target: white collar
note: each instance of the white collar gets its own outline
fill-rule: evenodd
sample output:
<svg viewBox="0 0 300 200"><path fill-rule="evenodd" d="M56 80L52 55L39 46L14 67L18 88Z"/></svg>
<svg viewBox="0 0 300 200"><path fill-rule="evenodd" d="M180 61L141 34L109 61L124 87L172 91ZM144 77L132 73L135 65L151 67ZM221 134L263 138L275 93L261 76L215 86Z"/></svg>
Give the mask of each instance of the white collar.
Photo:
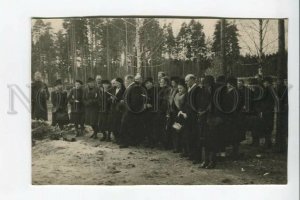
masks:
<svg viewBox="0 0 300 200"><path fill-rule="evenodd" d="M133 83L129 84L127 88L128 88L136 82L131 82Z"/></svg>
<svg viewBox="0 0 300 200"><path fill-rule="evenodd" d="M188 91L192 91L190 90L196 86L196 83L195 83L188 89Z"/></svg>

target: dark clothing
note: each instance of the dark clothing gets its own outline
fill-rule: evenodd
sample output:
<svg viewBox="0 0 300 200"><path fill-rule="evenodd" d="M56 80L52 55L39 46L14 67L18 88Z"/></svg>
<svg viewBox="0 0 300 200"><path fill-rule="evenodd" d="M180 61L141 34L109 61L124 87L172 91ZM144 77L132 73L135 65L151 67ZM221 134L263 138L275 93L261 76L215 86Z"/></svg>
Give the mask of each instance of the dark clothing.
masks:
<svg viewBox="0 0 300 200"><path fill-rule="evenodd" d="M118 141L120 138L120 133L122 117L125 108L124 105L120 102L123 100L123 96L125 91L125 89L123 86L121 89L117 91L116 88L113 89L109 91L110 93L114 95L115 96L110 97L110 103L111 101L110 107L111 105L111 111L109 115L110 129L114 134L115 137Z"/></svg>
<svg viewBox="0 0 300 200"><path fill-rule="evenodd" d="M32 83L31 88L31 101L32 107L31 105L32 113L32 119L43 120L48 120L48 116L47 101L48 100L50 95L49 94L48 88L46 84L40 81L36 81Z"/></svg>
<svg viewBox="0 0 300 200"><path fill-rule="evenodd" d="M171 144L172 140L171 142L170 132L168 131L167 130L170 124L169 123L166 116L169 108L169 102L170 88L168 87L161 87L158 92L157 99L158 97L158 112L156 113L155 122L156 126L155 130L156 138L158 138L159 143L163 144L165 148L170 148Z"/></svg>
<svg viewBox="0 0 300 200"><path fill-rule="evenodd" d="M120 142L125 145L136 145L140 144L143 139L142 136L142 132L144 129L144 124L142 118L141 119L141 114L144 110L145 98L143 97L144 93L144 91L142 87L134 83L134 84L130 85L125 91L124 96L125 107L126 109L122 118L121 128L120 133L121 140Z"/></svg>
<svg viewBox="0 0 300 200"><path fill-rule="evenodd" d="M171 102L170 101L170 105L168 113L169 117L170 127L172 142L172 146L174 151L177 152L181 152L184 150L182 149L183 145L182 138L184 133L185 123L186 120L184 119L182 115L178 116L178 113L185 107L186 99L186 94L179 95L181 94L178 93L176 94L175 94ZM175 123L179 123L182 127L180 130L176 130L173 126Z"/></svg>
<svg viewBox="0 0 300 200"><path fill-rule="evenodd" d="M263 130L265 139L265 143L266 147L271 147L272 143L271 139L272 133L274 126L274 107L275 103L272 95L272 91L270 90L274 89L270 86L271 87L264 88L264 93L263 97L261 101L261 115L263 126Z"/></svg>
<svg viewBox="0 0 300 200"><path fill-rule="evenodd" d="M77 88L72 88L68 96L68 99L69 103L71 106L70 121L71 123L83 125L84 123L84 104L83 100L84 90L81 88L75 89Z"/></svg>
<svg viewBox="0 0 300 200"><path fill-rule="evenodd" d="M143 115L143 119L145 127L145 137L147 141L150 146L154 146L157 145L158 139L155 134L154 129L155 123L154 125L154 120L156 115L155 110L155 89L154 87L150 89L145 90L147 91L147 100L145 105L151 105L151 107L147 107L142 115Z"/></svg>
<svg viewBox="0 0 300 200"><path fill-rule="evenodd" d="M279 101L278 105L276 105L275 109L277 116L277 121L276 119L277 124L276 137L275 141L276 145L276 148L278 152L283 153L287 152L287 140L286 140L288 136L288 111L289 113L288 106L288 90L286 86L282 85L278 85L275 89L275 91L279 99Z"/></svg>
<svg viewBox="0 0 300 200"><path fill-rule="evenodd" d="M85 108L85 123L92 126L97 127L98 119L99 108L101 96L100 95L99 89L96 87L92 88L86 87L84 90L83 100Z"/></svg>
<svg viewBox="0 0 300 200"><path fill-rule="evenodd" d="M199 149L199 143L201 124L200 126L198 115L198 111L200 111L201 89L201 88L197 86L193 86L188 92L186 96L186 103L184 109L183 107L183 112L187 114L186 122L185 125L183 141L184 141L184 146L185 152L189 155L190 159L197 161L201 160L201 153Z"/></svg>
<svg viewBox="0 0 300 200"><path fill-rule="evenodd" d="M111 127L110 116L112 111L111 108L112 101L111 100L111 93L113 89L112 88L105 91L104 91L102 87L100 91L101 91L102 95L101 94L102 100L99 102L101 102L99 115L98 122L99 130L103 133L106 131L112 132Z"/></svg>
<svg viewBox="0 0 300 200"><path fill-rule="evenodd" d="M68 105L67 92L65 91L54 91L52 92L51 93L51 101L53 106L52 109L52 125L54 126L58 124L61 129L64 127L62 126L69 123L68 110L67 103Z"/></svg>

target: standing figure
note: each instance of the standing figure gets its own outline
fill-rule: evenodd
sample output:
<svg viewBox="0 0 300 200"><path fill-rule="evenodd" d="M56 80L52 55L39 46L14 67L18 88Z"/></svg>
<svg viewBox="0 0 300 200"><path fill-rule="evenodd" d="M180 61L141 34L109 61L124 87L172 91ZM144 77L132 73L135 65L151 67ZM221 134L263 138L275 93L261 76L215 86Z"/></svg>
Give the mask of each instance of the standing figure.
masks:
<svg viewBox="0 0 300 200"><path fill-rule="evenodd" d="M32 110L31 115L32 113L32 119L41 120L48 120L48 116L47 101L48 100L50 95L49 94L48 88L46 84L42 82L42 76L40 72L35 72L34 77L34 82L32 82L31 88L32 92L31 93L31 99L32 107L31 105Z"/></svg>
<svg viewBox="0 0 300 200"><path fill-rule="evenodd" d="M146 88L147 93L146 98L145 111L143 117L143 118L145 125L145 133L146 145L150 147L155 147L153 146L157 145L157 137L156 139L154 133L154 129L155 123L154 125L155 113L155 88L153 82L153 78L147 78L144 83L144 87Z"/></svg>
<svg viewBox="0 0 300 200"><path fill-rule="evenodd" d="M171 149L172 142L171 135L166 133L168 133L168 128L170 127L170 123L168 120L167 116L167 112L169 108L169 97L170 93L169 80L167 77L162 77L164 78L161 78L159 83L160 85L157 98L158 98L158 111L156 114L156 138L158 138L160 144L162 144L165 149Z"/></svg>
<svg viewBox="0 0 300 200"><path fill-rule="evenodd" d="M182 152L182 134L184 134L183 128L184 130L185 126L185 120L181 113L185 105L187 99L186 98L187 87L184 81L185 80L178 80L177 85L178 91L170 103L170 106L168 112L168 116L170 121L171 127L172 125L171 130L173 146L173 151L174 153L178 153Z"/></svg>
<svg viewBox="0 0 300 200"><path fill-rule="evenodd" d="M98 126L98 122L99 104L99 99L101 99L99 90L96 86L95 84L95 80L92 78L88 78L87 85L85 89L84 90L84 95L83 100L85 108L85 122L86 124L91 126L93 130L93 135L92 133L91 138L97 139Z"/></svg>
<svg viewBox="0 0 300 200"><path fill-rule="evenodd" d="M102 80L102 82L101 84L103 88L104 89L100 91L103 91L102 96L101 94L102 100L99 102L103 103L100 105L100 110L98 122L98 127L100 132L103 133L103 137L99 140L102 141L110 141L111 139L110 135L111 133L110 125L109 116L111 112L111 104L110 97L111 97L109 92L111 89L111 85L110 81L106 80Z"/></svg>
<svg viewBox="0 0 300 200"><path fill-rule="evenodd" d="M139 144L142 140L143 139L141 135L144 127L143 126L143 122L141 118L141 114L144 110L144 97L143 97L144 90L141 86L136 84L134 81L134 77L130 75L129 75L125 77L125 85L126 89L124 95L124 100L125 108L126 108L122 119L120 135L120 148L125 148L131 145L135 146Z"/></svg>
<svg viewBox="0 0 300 200"><path fill-rule="evenodd" d="M123 101L123 96L125 91L125 87L122 79L118 77L119 78L114 79L114 87L111 88L111 90L109 90L110 96L109 94L111 105L110 103L111 109L110 107L111 111L109 116L110 130L113 132L115 140L118 144L120 141L120 132L122 116L124 111L124 106L121 102Z"/></svg>
<svg viewBox="0 0 300 200"><path fill-rule="evenodd" d="M271 148L272 146L272 141L271 139L272 133L274 126L274 107L275 105L273 95L271 90L274 89L272 85L272 78L270 77L265 77L263 80L263 87L264 91L262 100L261 101L261 115L263 126L264 135L265 139L265 144L264 144L266 148Z"/></svg>
<svg viewBox="0 0 300 200"><path fill-rule="evenodd" d="M81 80L76 80L75 83L75 87L71 89L71 90L68 96L68 100L71 106L70 121L70 122L75 124L76 137L81 136L84 134L84 110L83 96L84 91L82 87L83 83ZM79 124L80 126L80 133L79 130Z"/></svg>
<svg viewBox="0 0 300 200"><path fill-rule="evenodd" d="M53 106L52 109L52 126L56 126L58 123L59 128L62 130L64 125L68 124L69 122L68 109L67 105L68 103L67 92L63 90L63 85L61 80L60 79L55 82L55 90L51 92L51 101Z"/></svg>
<svg viewBox="0 0 300 200"><path fill-rule="evenodd" d="M188 91L186 97L187 98L186 102L185 107L183 110L184 116L186 119L186 126L183 141L184 139L184 141L185 156L188 156L190 160L191 160L195 163L199 163L201 160L201 155L202 155L201 151L198 146L200 130L200 124L198 120L199 118L198 114L200 99L201 92L201 88L197 85L196 81L196 77L192 74L188 74L185 78L185 81L188 88Z"/></svg>

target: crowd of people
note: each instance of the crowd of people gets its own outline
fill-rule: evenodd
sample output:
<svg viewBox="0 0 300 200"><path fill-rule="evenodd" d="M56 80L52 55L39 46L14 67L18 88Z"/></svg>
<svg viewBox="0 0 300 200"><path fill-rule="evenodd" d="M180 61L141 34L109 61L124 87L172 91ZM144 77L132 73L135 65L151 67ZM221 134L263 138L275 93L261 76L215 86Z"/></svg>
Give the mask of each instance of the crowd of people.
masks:
<svg viewBox="0 0 300 200"><path fill-rule="evenodd" d="M239 158L239 147L241 142L246 139L246 131L251 131L252 137L252 145L258 146L262 140L265 148L275 147L280 152L285 152L287 148L286 137L287 139L288 115L287 85L282 80L274 80L270 77L259 77L251 78L245 81L232 76L220 76L216 78L212 76L197 77L191 73L183 77L169 77L163 72L159 72L156 81L152 77L144 79L139 73L135 76L127 75L123 79L118 77L112 80L103 80L99 74L95 78L88 78L85 86L81 80L76 80L73 88L68 91L64 90L64 84L62 80L57 80L53 90L50 94L46 84L42 82L42 74L36 71L32 85L32 119L48 120L47 101L51 98L52 108L52 125L63 129L66 124L71 123L75 124L76 136L83 136L86 125L92 126L93 132L91 138L97 139L101 132L101 141L114 141L122 148L143 145L151 148L158 147L178 153L183 157L192 160L195 164L199 163L201 168L209 169L216 167L216 156L224 154L226 147L232 146L231 158ZM272 139L272 133L275 124L276 130L275 143Z"/></svg>

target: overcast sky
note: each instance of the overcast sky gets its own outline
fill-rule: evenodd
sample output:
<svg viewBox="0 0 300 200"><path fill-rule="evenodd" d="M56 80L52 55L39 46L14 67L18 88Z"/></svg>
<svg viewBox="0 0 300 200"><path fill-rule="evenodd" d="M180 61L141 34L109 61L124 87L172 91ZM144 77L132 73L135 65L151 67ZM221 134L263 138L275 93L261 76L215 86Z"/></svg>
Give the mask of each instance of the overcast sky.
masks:
<svg viewBox="0 0 300 200"><path fill-rule="evenodd" d="M248 25L254 27L258 27L258 20L254 19L255 20L233 20L229 20L229 22L236 24L239 31L239 42L241 49L242 54L250 53L251 54L255 54L256 51L255 44L258 45L258 40L259 36L258 32L254 29L249 28ZM278 34L278 27L277 29L278 20L269 20L268 26L268 30L264 41L265 49L265 53L272 53L277 52L278 48L278 40L277 42ZM176 36L180 30L181 24L185 22L189 23L191 19L162 18L159 21L161 26L171 23L173 28L174 35ZM203 25L205 35L211 39L212 39L216 23L219 19L195 19ZM52 27L54 32L56 32L64 28L62 26L63 19L44 19L45 22L51 22ZM286 49L287 47L287 19L286 21ZM32 23L33 25L35 20L33 20Z"/></svg>

